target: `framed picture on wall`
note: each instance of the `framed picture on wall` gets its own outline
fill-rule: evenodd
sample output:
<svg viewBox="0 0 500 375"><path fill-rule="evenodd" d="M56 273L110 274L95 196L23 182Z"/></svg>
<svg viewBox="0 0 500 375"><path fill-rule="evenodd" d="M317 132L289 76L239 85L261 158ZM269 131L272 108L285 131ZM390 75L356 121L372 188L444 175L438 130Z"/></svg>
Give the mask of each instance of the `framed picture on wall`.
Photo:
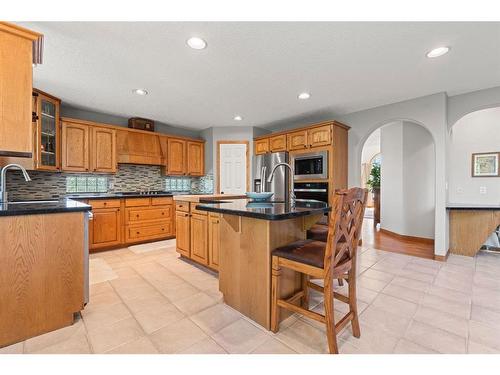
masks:
<svg viewBox="0 0 500 375"><path fill-rule="evenodd" d="M488 153L472 153L472 177L499 177L499 152L490 152Z"/></svg>

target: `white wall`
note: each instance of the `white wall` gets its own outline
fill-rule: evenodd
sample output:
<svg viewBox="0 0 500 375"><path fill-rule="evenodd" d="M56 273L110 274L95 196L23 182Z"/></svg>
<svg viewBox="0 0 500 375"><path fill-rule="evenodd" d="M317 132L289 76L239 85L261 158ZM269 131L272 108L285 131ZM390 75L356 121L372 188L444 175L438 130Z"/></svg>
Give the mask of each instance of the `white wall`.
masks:
<svg viewBox="0 0 500 375"><path fill-rule="evenodd" d="M500 107L480 110L466 115L457 121L451 130L448 158L448 170L449 174L448 199L450 203L481 204L500 204L500 177L471 177L471 153L486 152L500 152ZM480 194L480 187L486 187L486 194Z"/></svg>
<svg viewBox="0 0 500 375"><path fill-rule="evenodd" d="M381 128L381 152L382 156L381 183L381 228L404 235L427 238L434 238L435 174L434 146L432 138L427 130L419 125L408 122L399 121L385 126Z"/></svg>
<svg viewBox="0 0 500 375"><path fill-rule="evenodd" d="M370 135L364 144L362 151L362 163L370 163L374 156L380 153L381 131L379 128Z"/></svg>

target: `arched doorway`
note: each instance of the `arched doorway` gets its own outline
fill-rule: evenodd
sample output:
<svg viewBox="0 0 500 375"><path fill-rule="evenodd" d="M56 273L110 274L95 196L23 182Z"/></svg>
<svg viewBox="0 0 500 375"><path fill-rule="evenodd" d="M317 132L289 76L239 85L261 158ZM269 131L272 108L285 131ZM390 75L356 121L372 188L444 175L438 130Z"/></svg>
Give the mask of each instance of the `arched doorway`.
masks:
<svg viewBox="0 0 500 375"><path fill-rule="evenodd" d="M381 249L408 253L432 258L434 253L435 213L435 147L433 138L429 131L419 123L407 120L395 120L383 124L367 137L361 151L361 185L365 187L371 173L375 168L380 167L380 218L378 226L374 227L377 223L375 210L374 214L370 216L371 208L367 209L364 238L367 244L379 241L385 236L390 236L393 245ZM376 202L370 202L373 208ZM385 247L378 243L378 248Z"/></svg>

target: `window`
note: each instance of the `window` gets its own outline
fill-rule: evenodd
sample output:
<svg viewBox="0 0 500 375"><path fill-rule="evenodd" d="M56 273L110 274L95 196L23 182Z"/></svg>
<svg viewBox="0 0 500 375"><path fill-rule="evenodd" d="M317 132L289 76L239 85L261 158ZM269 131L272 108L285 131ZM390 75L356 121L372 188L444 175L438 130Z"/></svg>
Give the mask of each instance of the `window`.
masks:
<svg viewBox="0 0 500 375"><path fill-rule="evenodd" d="M66 192L71 193L99 192L108 192L108 177L78 176L66 176Z"/></svg>
<svg viewBox="0 0 500 375"><path fill-rule="evenodd" d="M165 179L165 190L168 191L190 191L191 189L191 179L189 178L174 178L170 177Z"/></svg>

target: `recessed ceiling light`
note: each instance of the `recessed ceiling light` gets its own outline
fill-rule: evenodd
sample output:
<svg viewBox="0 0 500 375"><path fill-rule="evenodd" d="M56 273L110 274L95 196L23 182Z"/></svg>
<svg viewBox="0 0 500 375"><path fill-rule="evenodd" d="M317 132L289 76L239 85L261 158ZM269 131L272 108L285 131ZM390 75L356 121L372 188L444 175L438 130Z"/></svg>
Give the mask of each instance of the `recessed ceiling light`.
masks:
<svg viewBox="0 0 500 375"><path fill-rule="evenodd" d="M132 90L132 92L138 95L144 96L148 94L148 91L144 89L136 89Z"/></svg>
<svg viewBox="0 0 500 375"><path fill-rule="evenodd" d="M427 53L426 55L428 58L432 58L439 57L449 52L450 48L445 46L441 47L439 47L432 50Z"/></svg>
<svg viewBox="0 0 500 375"><path fill-rule="evenodd" d="M305 92L301 93L298 96L298 98L302 100L309 99L311 95L309 93Z"/></svg>
<svg viewBox="0 0 500 375"><path fill-rule="evenodd" d="M238 115L237 114L234 118L235 121L241 121L243 119L242 116Z"/></svg>
<svg viewBox="0 0 500 375"><path fill-rule="evenodd" d="M187 45L193 49L200 50L206 48L207 45L206 41L201 38L197 37L192 37L187 40Z"/></svg>

